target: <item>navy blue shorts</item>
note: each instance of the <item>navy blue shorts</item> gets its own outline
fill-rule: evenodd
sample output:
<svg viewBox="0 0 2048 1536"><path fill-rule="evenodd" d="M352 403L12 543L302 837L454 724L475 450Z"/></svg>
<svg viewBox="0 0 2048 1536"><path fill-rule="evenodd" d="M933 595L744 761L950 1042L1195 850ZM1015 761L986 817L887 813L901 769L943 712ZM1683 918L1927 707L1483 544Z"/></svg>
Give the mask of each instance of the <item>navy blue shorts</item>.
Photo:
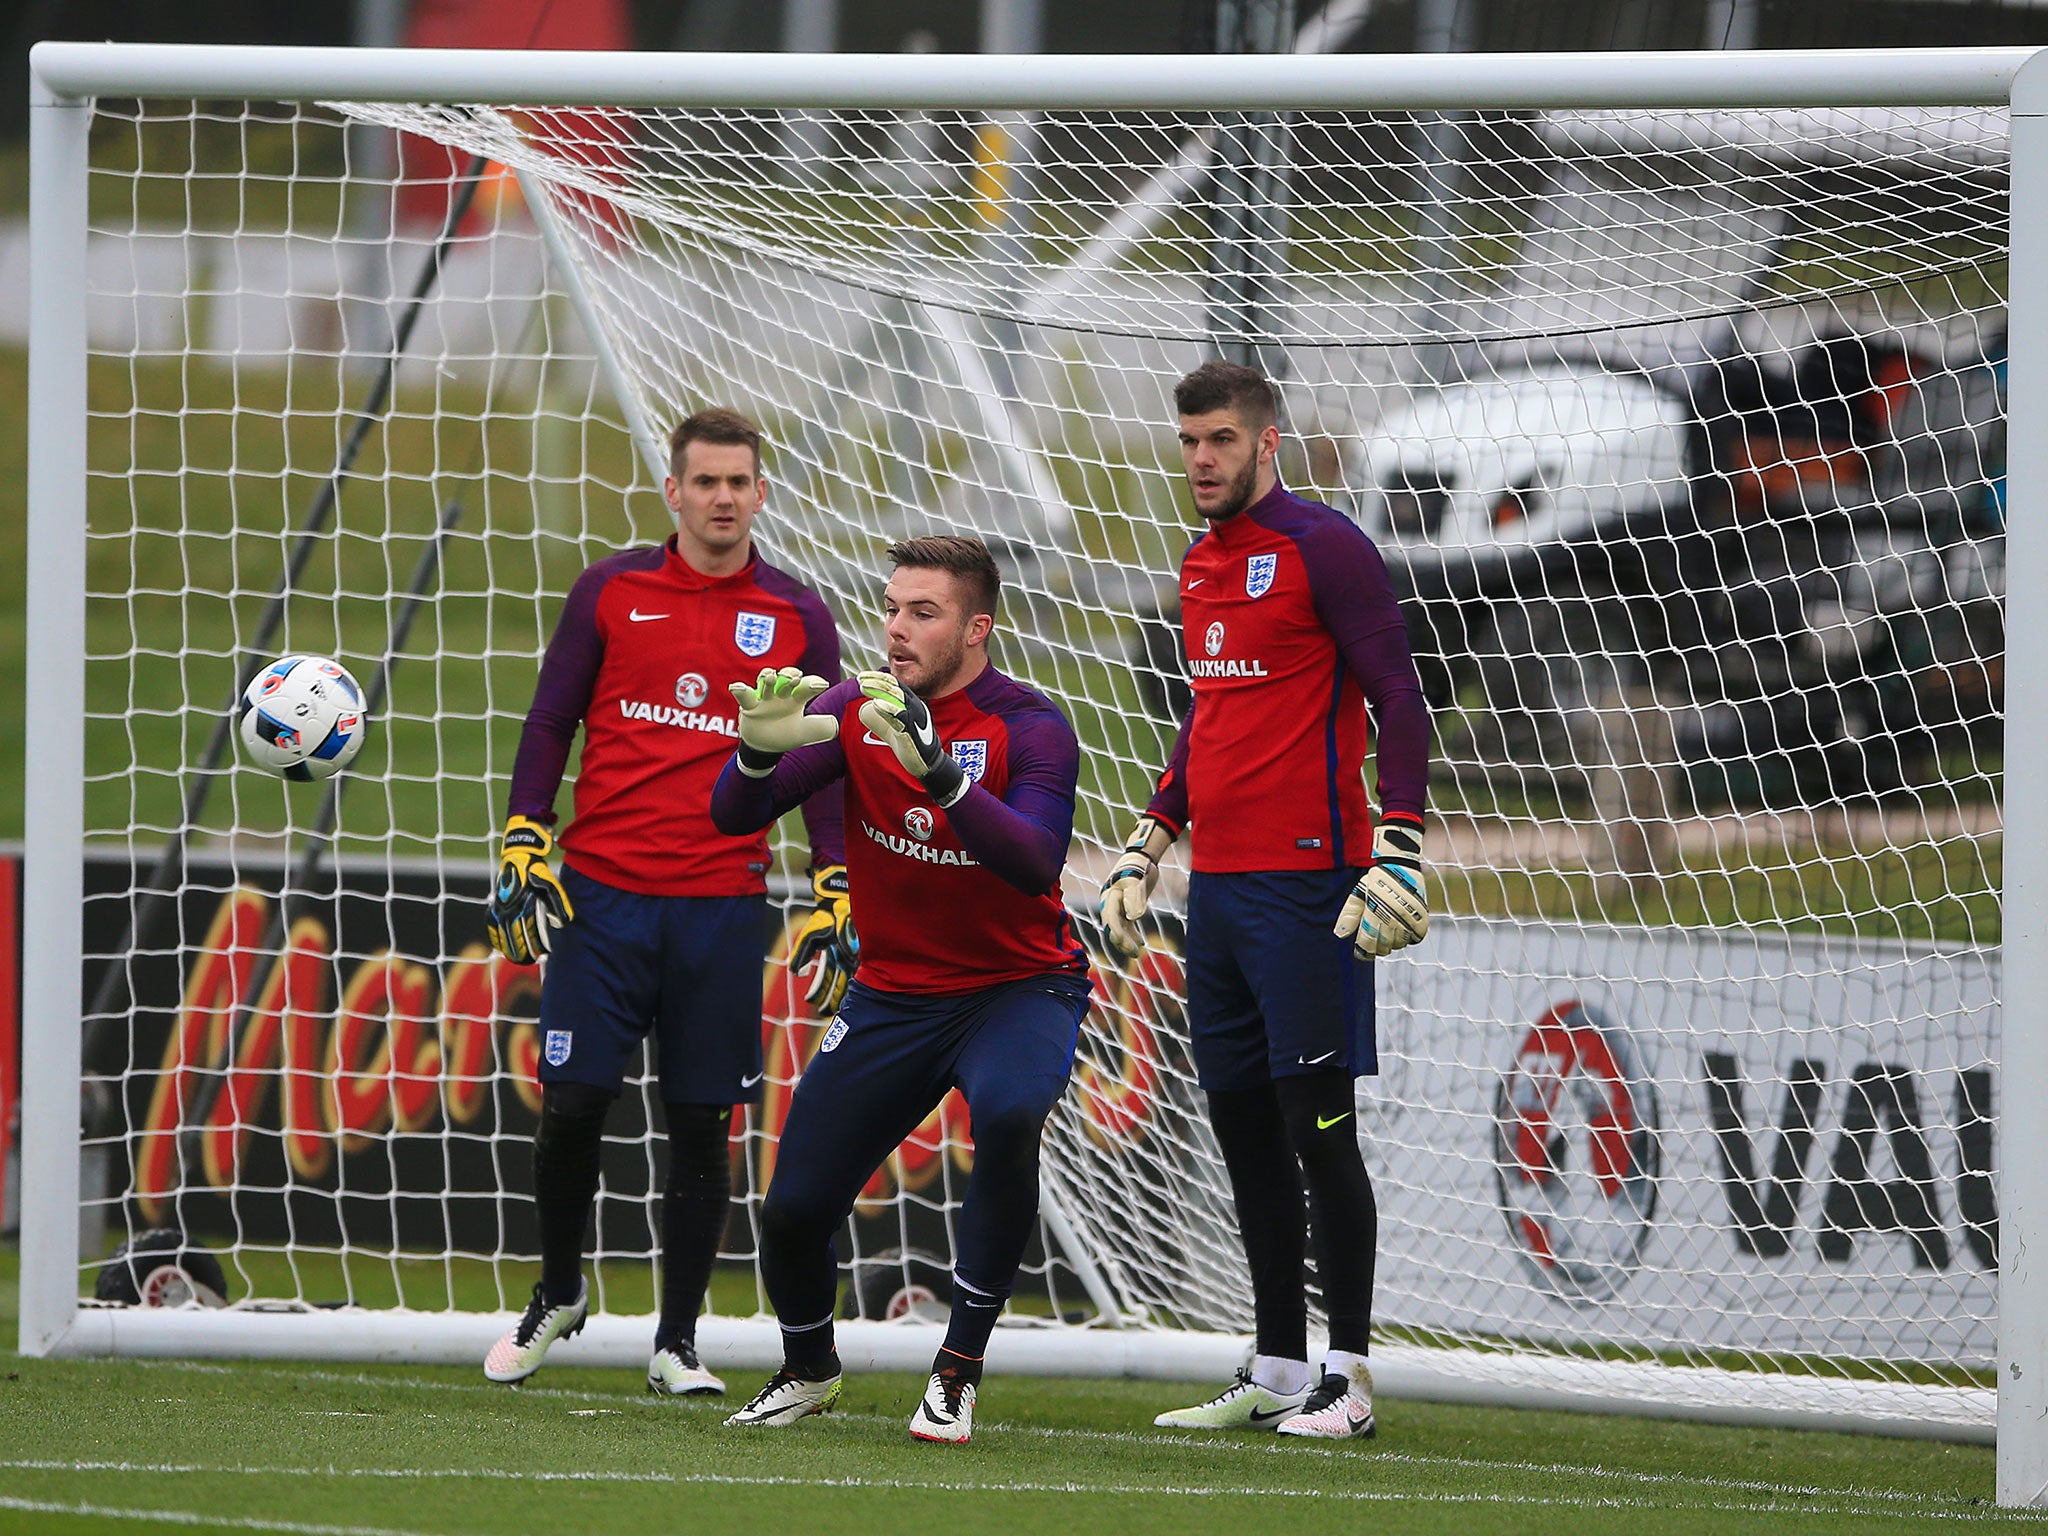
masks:
<svg viewBox="0 0 2048 1536"><path fill-rule="evenodd" d="M1350 940L1335 937L1331 927L1361 871L1347 870L1192 874L1188 890L1187 979L1192 1050L1201 1087L1218 1092L1254 1088L1275 1078L1341 1067L1354 1077L1377 1073L1372 962L1357 958Z"/></svg>
<svg viewBox="0 0 2048 1536"><path fill-rule="evenodd" d="M575 908L576 920L559 929L545 966L540 1007L540 1082L575 1082L616 1093L648 1032L653 1031L661 1099L666 1103L719 1105L758 1101L761 1096L763 973L768 924L764 896L664 897L624 892L565 867L561 877Z"/></svg>
<svg viewBox="0 0 2048 1536"><path fill-rule="evenodd" d="M778 1147L773 1182L782 1200L841 1220L872 1173L953 1087L961 1089L973 1123L1023 1115L1041 1123L1064 1090L1071 1071L1081 1021L1090 1006L1090 984L1086 975L1050 973L963 994L917 995L877 991L855 981L796 1087ZM1009 1277L990 1277L990 1284L1007 1285Z"/></svg>

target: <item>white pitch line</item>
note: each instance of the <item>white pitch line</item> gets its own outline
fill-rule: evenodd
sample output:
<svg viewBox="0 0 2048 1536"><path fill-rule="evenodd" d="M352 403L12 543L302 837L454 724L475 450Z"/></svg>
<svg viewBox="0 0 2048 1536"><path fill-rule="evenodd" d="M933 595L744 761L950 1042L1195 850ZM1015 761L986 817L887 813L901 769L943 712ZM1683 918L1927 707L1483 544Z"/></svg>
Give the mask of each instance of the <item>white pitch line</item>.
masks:
<svg viewBox="0 0 2048 1536"><path fill-rule="evenodd" d="M303 1478L322 1477L399 1481L461 1480L620 1485L781 1487L862 1491L935 1491L953 1493L1039 1493L1086 1496L1275 1497L1350 1503L1628 1510L1693 1510L1705 1513L1800 1514L1878 1518L1967 1520L2000 1519L2034 1524L2048 1519L2048 1511L1971 1508L1900 1509L1859 1505L1854 1498L1820 1492L1792 1503L1770 1498L1762 1502L1666 1501L1609 1496L1583 1498L1505 1493L1448 1493L1314 1488L980 1481L870 1477L810 1477L764 1474L678 1473L642 1471L552 1471L488 1468L352 1468L332 1466L272 1467L113 1461L66 1461L23 1459L0 1461L0 1469L55 1472ZM276 1530L341 1531L345 1528L276 1526Z"/></svg>
<svg viewBox="0 0 2048 1536"><path fill-rule="evenodd" d="M1567 1478L1599 1478L1658 1486L1724 1490L1773 1498L1831 1498L1955 1507L1963 1502L1958 1497L1865 1487L1829 1488L1813 1485L1650 1472L1590 1465L1428 1455L1375 1449L1367 1453L1375 1463L1397 1462L1418 1467L1522 1473ZM504 1396L514 1390L520 1397L608 1403L660 1413L691 1411L685 1405L648 1396L525 1386L514 1389L485 1383L413 1380L354 1373L290 1370L252 1365L243 1372L327 1384ZM1170 1447L1260 1455L1313 1455L1313 1447L1192 1434L1096 1430L1047 1426L1011 1426L985 1417L984 1429L1004 1435L1155 1448ZM896 1423L898 1416L835 1410L827 1422ZM129 1363L218 1372L222 1367L174 1360L140 1360Z"/></svg>
<svg viewBox="0 0 2048 1536"><path fill-rule="evenodd" d="M183 1510L159 1510L130 1507L32 1500L0 1495L0 1510L84 1518L122 1519L191 1526L222 1527L297 1536L430 1536L425 1533L386 1527L350 1526L267 1520L255 1517L238 1517Z"/></svg>

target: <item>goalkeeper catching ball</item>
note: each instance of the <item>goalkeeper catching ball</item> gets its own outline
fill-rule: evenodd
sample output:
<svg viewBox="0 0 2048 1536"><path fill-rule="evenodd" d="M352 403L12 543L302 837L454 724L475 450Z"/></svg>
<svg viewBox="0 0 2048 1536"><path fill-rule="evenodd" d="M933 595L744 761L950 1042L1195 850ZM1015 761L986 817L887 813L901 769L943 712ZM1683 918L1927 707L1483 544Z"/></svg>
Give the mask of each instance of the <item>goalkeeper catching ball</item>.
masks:
<svg viewBox="0 0 2048 1536"><path fill-rule="evenodd" d="M784 1427L831 1407L841 1387L833 1324L838 1278L832 1243L872 1173L954 1087L968 1101L975 1155L957 1225L952 1316L909 1430L923 1441L967 1442L985 1352L1037 1218L1042 1124L1066 1085L1090 989L1086 960L1058 890L1073 820L1080 750L1070 724L1046 698L994 669L986 652L998 601L998 571L985 545L971 538L932 537L897 543L884 604L889 668L832 687L788 672L740 689L739 749L712 794L712 816L724 832L742 836L844 782L851 892L863 945L860 971L793 1094L760 1218L760 1272L783 1329L784 1364L729 1424Z"/></svg>
<svg viewBox="0 0 2048 1536"><path fill-rule="evenodd" d="M514 1383L537 1371L552 1341L580 1330L587 1310L581 1250L598 1182L604 1120L651 1028L669 1148L662 1204L660 1314L648 1376L650 1390L679 1397L724 1390L695 1352L695 1327L728 1215L730 1107L760 1099L767 839L761 830L727 836L711 824L710 791L739 727L730 684L785 666L836 678L840 654L835 622L817 594L755 555L750 529L765 499L757 429L738 413L713 408L685 419L670 437L671 472L663 487L678 530L664 545L631 549L590 566L572 586L548 646L516 756L500 867L487 918L493 946L521 965L547 958L540 1008L542 1106L533 1159L542 1269L523 1317L489 1352L489 1379ZM858 959L845 886L840 804L835 793L805 806L817 902L794 954L817 964L811 1001L830 1007ZM578 726L584 743L561 873L552 869L554 802Z"/></svg>
<svg viewBox="0 0 2048 1536"><path fill-rule="evenodd" d="M1179 595L1194 698L1156 792L1103 885L1099 908L1112 945L1135 957L1161 857L1185 829L1191 837L1186 969L1193 1056L1231 1183L1253 1289L1257 1339L1252 1367L1211 1401L1159 1416L1164 1428L1273 1428L1284 1434L1345 1439L1375 1432L1368 1358L1377 1215L1358 1141L1354 1078L1377 1071L1372 961L1420 941L1429 930L1421 858L1430 723L1397 602L1378 550L1349 519L1278 484L1277 393L1258 370L1212 361L1182 379L1175 391L1180 443L1195 509L1210 525L1183 557ZM1308 1364L1304 1275L1309 1231L1329 1321L1329 1345L1317 1371ZM1361 781L1371 710L1382 809L1375 828Z"/></svg>

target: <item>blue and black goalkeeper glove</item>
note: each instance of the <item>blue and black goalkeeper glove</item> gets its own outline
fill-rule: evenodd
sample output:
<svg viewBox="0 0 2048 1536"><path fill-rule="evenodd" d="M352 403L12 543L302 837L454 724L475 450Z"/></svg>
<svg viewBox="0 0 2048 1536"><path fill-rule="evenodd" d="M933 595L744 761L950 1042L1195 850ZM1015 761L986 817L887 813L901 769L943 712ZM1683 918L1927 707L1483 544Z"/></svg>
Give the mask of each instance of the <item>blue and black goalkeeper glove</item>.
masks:
<svg viewBox="0 0 2048 1536"><path fill-rule="evenodd" d="M814 908L798 929L789 956L789 969L795 974L817 965L806 993L806 1002L819 1017L836 1015L860 959L860 945L852 914L847 873L844 865L830 864L813 869Z"/></svg>
<svg viewBox="0 0 2048 1536"><path fill-rule="evenodd" d="M1419 942L1428 934L1429 922L1421 867L1422 823L1419 817L1396 813L1384 816L1375 830L1371 863L1347 899L1333 930L1337 937L1353 937L1355 952L1362 958L1377 959Z"/></svg>
<svg viewBox="0 0 2048 1536"><path fill-rule="evenodd" d="M488 907L487 932L493 948L516 964L533 965L550 951L554 929L575 920L573 904L548 861L555 842L547 826L530 817L516 814L507 819L498 874Z"/></svg>

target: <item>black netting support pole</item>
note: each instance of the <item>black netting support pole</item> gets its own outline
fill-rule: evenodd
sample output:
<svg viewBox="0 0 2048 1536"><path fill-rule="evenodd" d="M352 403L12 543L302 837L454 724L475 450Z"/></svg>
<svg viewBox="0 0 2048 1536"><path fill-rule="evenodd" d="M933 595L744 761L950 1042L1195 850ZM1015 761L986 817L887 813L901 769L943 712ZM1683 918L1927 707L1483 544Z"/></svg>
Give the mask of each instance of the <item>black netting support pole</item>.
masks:
<svg viewBox="0 0 2048 1536"><path fill-rule="evenodd" d="M298 860L288 871L231 1022L224 1060L220 1065L201 1074L181 1115L180 1143L190 1167L191 1144L212 1109L234 1063L253 1014L283 956L291 926L293 893L309 892L332 850L342 793L350 776L346 769L329 780L312 828L306 833ZM436 582L446 541L462 514L460 503L452 499L444 507L435 536L421 554L401 604L390 625L385 650L365 691L365 719L375 719L388 692L390 676L431 586Z"/></svg>
<svg viewBox="0 0 2048 1536"><path fill-rule="evenodd" d="M131 951L148 945L182 882L187 841L199 820L229 747L241 695L260 668L271 659L270 649L283 622L288 601L336 509L340 493L366 440L385 415L400 362L490 162L485 156L473 156L455 188L441 231L415 282L370 392L357 413L331 475L324 481L297 532L281 572L245 650L232 689L187 786L182 816L147 880L135 889L129 927L110 953L83 1021L84 1057L89 1064L122 1002ZM89 1077L84 1121L90 1131L104 1124L114 1105Z"/></svg>

